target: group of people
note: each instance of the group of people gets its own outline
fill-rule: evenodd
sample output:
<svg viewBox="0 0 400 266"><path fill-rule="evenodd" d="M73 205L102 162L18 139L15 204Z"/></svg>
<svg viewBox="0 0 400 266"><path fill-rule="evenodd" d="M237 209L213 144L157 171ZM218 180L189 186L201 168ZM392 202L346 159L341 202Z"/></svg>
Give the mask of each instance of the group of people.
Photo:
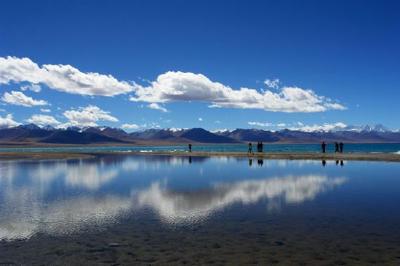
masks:
<svg viewBox="0 0 400 266"><path fill-rule="evenodd" d="M335 153L343 153L344 147L344 146L343 142L336 142L334 143L335 147ZM262 154L264 146L263 142L257 142L257 152ZM324 140L321 144L321 147L322 153L326 153L327 144ZM249 154L253 154L253 146L251 142L249 142L248 145L248 152ZM192 152L192 144L188 144L188 148L189 152Z"/></svg>
<svg viewBox="0 0 400 266"><path fill-rule="evenodd" d="M264 144L261 142L257 142L257 152L262 153L263 151ZM249 154L253 154L254 153L253 150L253 146L251 142L249 142L248 145L248 152Z"/></svg>
<svg viewBox="0 0 400 266"><path fill-rule="evenodd" d="M335 153L343 153L344 146L343 142L335 142ZM326 153L326 150L327 144L323 141L321 144L322 153Z"/></svg>

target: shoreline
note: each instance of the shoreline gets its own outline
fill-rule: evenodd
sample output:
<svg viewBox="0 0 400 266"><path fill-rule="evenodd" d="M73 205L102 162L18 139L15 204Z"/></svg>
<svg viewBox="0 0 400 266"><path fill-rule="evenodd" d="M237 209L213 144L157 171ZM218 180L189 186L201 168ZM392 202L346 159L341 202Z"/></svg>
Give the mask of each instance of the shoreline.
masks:
<svg viewBox="0 0 400 266"><path fill-rule="evenodd" d="M26 148L28 149L33 148L75 148L84 146L87 147L139 147L178 146L182 146L187 147L189 142L185 143L179 142L157 142L151 141L147 142L139 142L133 143L129 142L123 143L103 143L81 144L72 144L50 143L0 143L0 149L9 149L17 148L15 149ZM268 146L281 145L322 145L318 142L290 142L280 141L278 142L264 142L264 145ZM233 145L242 146L247 146L249 142L225 143L213 143L191 142L191 144L195 145L206 146ZM400 144L400 142L385 142L373 141L369 142L367 141L365 142L347 142L344 144L359 144L363 145L365 144L369 145L380 144ZM327 142L327 146L335 144L333 142ZM254 145L256 144L255 140L250 142Z"/></svg>
<svg viewBox="0 0 400 266"><path fill-rule="evenodd" d="M295 152L286 153L284 152L270 152L249 154L245 152L162 152L84 152L80 153L68 152L0 152L0 160L52 160L87 159L102 156L116 155L135 156L159 156L198 157L242 157L260 159L269 159L276 160L280 159L285 160L336 160L359 161L377 161L400 162L400 154L384 153L329 153Z"/></svg>

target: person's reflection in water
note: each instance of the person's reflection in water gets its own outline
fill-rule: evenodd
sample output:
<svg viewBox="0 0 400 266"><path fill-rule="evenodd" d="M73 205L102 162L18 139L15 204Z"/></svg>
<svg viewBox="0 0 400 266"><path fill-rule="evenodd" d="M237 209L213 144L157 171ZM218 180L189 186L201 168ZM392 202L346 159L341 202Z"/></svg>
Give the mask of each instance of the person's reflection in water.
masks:
<svg viewBox="0 0 400 266"><path fill-rule="evenodd" d="M248 163L251 168L253 161L253 159L249 159Z"/></svg>
<svg viewBox="0 0 400 266"><path fill-rule="evenodd" d="M258 166L262 166L263 164L263 159L258 159L257 162Z"/></svg>
<svg viewBox="0 0 400 266"><path fill-rule="evenodd" d="M326 165L326 160L322 160L322 166L325 167Z"/></svg>
<svg viewBox="0 0 400 266"><path fill-rule="evenodd" d="M340 162L340 166L343 167L344 165L344 163L342 159Z"/></svg>
<svg viewBox="0 0 400 266"><path fill-rule="evenodd" d="M190 165L192 162L192 156L189 156L188 161Z"/></svg>

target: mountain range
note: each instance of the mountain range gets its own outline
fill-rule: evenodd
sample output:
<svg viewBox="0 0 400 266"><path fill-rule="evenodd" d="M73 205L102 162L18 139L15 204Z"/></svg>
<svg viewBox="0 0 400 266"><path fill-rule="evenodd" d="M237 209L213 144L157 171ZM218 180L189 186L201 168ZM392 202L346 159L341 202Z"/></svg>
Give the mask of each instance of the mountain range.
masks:
<svg viewBox="0 0 400 266"><path fill-rule="evenodd" d="M50 126L40 127L34 124L29 124L8 128L0 129L0 145L48 145L55 144L59 145L63 144L67 145L80 144L114 144L118 145L140 144L151 145L187 143L238 143L262 141L268 143L318 143L322 141L331 142L337 141L357 143L400 143L400 131L391 131L380 125L375 126L353 127L337 129L326 131L321 130L313 131L305 131L294 129L285 129L278 131L272 131L257 129L240 129L211 132L201 128L181 129L149 129L132 133L128 133L121 129L108 127L88 127L84 128L72 127L64 129L57 129Z"/></svg>

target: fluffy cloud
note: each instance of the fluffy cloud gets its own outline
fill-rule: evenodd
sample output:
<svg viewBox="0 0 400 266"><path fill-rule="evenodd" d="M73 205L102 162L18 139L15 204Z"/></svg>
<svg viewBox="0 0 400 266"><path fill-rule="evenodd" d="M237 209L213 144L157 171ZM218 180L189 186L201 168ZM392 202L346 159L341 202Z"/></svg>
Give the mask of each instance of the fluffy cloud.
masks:
<svg viewBox="0 0 400 266"><path fill-rule="evenodd" d="M46 113L48 113L52 111L50 109L42 108L41 107L40 111Z"/></svg>
<svg viewBox="0 0 400 266"><path fill-rule="evenodd" d="M326 123L321 125L317 124L311 125L306 125L300 122L285 124L287 123L274 123L264 122L252 121L247 123L250 124L248 125L259 127L265 127L278 129L287 128L291 130L296 130L306 132L318 132L323 131L325 132L341 130L345 130L349 128L346 124L341 122L333 123Z"/></svg>
<svg viewBox="0 0 400 266"><path fill-rule="evenodd" d="M18 126L19 124L18 122L14 121L13 116L12 114L8 114L4 117L0 116L0 128L6 128Z"/></svg>
<svg viewBox="0 0 400 266"><path fill-rule="evenodd" d="M74 94L89 95L112 96L120 94L124 94L132 91L133 87L132 85L125 81L120 81L110 75L107 75L91 72L84 73L70 65L52 65L48 64L40 66L28 58L22 58L12 57L0 57L0 84L6 84L10 82L29 82L35 84L45 84L50 88L60 91Z"/></svg>
<svg viewBox="0 0 400 266"><path fill-rule="evenodd" d="M87 126L97 126L97 121L103 121L118 122L118 119L110 114L110 112L105 111L96 106L90 105L86 107L81 107L77 110L69 110L64 112L63 115L70 121L64 126L80 126L78 127Z"/></svg>
<svg viewBox="0 0 400 266"><path fill-rule="evenodd" d="M47 101L41 100L36 100L31 97L27 96L22 92L18 91L11 91L11 93L7 92L4 93L1 99L2 101L7 103L10 104L23 106L27 107L38 106L48 105Z"/></svg>
<svg viewBox="0 0 400 266"><path fill-rule="evenodd" d="M263 122L251 121L247 123L252 126L265 127L269 127L273 125L274 124L267 122Z"/></svg>
<svg viewBox="0 0 400 266"><path fill-rule="evenodd" d="M275 79L271 80L270 79L266 79L264 82L265 85L269 88L278 89L279 87L280 80L279 79Z"/></svg>
<svg viewBox="0 0 400 266"><path fill-rule="evenodd" d="M61 124L61 123L52 116L47 115L35 114L37 115L32 115L29 119L25 120L29 123L32 123L40 126L44 126L48 125L53 126L57 126Z"/></svg>
<svg viewBox="0 0 400 266"><path fill-rule="evenodd" d="M130 98L131 101L140 101L152 103L163 103L175 101L199 101L211 103L210 107L229 108L256 109L262 109L266 111L281 112L321 112L329 110L342 110L346 108L326 97L317 95L314 91L295 87L283 87L279 91L275 92L268 90L261 92L254 89L248 88L233 89L218 82L214 82L202 74L196 74L188 72L174 72L170 71L158 76L156 81L151 82L149 86L134 85L135 89L135 95Z"/></svg>
<svg viewBox="0 0 400 266"><path fill-rule="evenodd" d="M148 108L158 110L164 112L168 112L168 110L164 107L163 107L157 103L152 103L147 106Z"/></svg>
<svg viewBox="0 0 400 266"><path fill-rule="evenodd" d="M140 128L140 126L136 124L123 124L121 127L122 129L127 130L136 130Z"/></svg>
<svg viewBox="0 0 400 266"><path fill-rule="evenodd" d="M34 92L38 92L37 93L41 91L41 86L37 84L29 84L31 85L21 86L21 90L23 91L30 90Z"/></svg>

